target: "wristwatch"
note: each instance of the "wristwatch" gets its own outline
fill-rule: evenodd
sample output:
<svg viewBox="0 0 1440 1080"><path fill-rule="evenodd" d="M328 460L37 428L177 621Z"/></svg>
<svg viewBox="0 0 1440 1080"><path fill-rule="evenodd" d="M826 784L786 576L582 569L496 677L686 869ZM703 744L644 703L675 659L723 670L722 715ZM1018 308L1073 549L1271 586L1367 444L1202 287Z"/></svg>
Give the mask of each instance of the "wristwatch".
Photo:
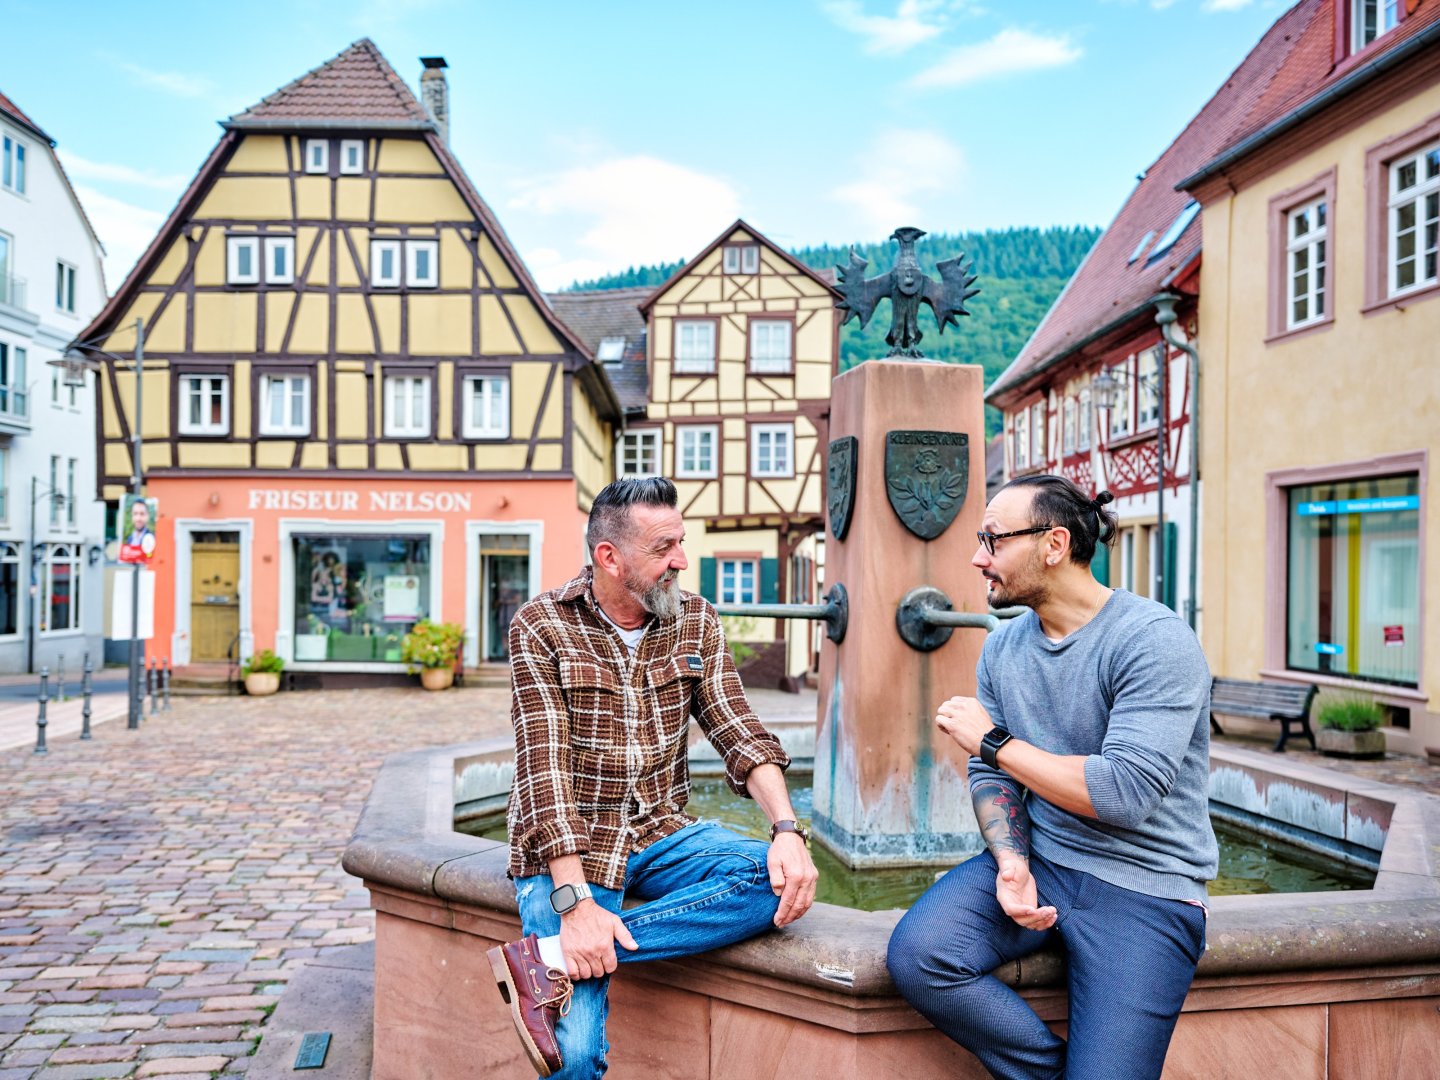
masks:
<svg viewBox="0 0 1440 1080"><path fill-rule="evenodd" d="M797 835L808 847L809 837L809 832L792 819L782 819L774 823L771 828L771 842L775 840L779 834L789 832Z"/></svg>
<svg viewBox="0 0 1440 1080"><path fill-rule="evenodd" d="M983 737L980 744L979 755L984 763L991 768L999 768L997 761L997 752L1014 737L1008 730L998 726L993 726Z"/></svg>
<svg viewBox="0 0 1440 1080"><path fill-rule="evenodd" d="M554 889L550 895L550 901L552 908L556 914L563 915L575 908L581 900L593 899L592 889L585 882L577 885L569 884L563 884Z"/></svg>

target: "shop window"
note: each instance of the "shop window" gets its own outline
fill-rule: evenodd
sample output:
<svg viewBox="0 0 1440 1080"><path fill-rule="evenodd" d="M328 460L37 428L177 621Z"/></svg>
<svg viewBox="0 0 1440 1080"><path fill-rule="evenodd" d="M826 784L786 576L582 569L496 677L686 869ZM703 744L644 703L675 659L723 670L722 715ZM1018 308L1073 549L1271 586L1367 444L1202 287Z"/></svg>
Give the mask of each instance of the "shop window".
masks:
<svg viewBox="0 0 1440 1080"><path fill-rule="evenodd" d="M711 320L698 320L676 319L675 324L675 349L674 370L675 374L712 374L715 369L715 348L716 323Z"/></svg>
<svg viewBox="0 0 1440 1080"><path fill-rule="evenodd" d="M310 429L310 378L304 375L265 375L261 380L260 434L270 436L306 436Z"/></svg>
<svg viewBox="0 0 1440 1080"><path fill-rule="evenodd" d="M81 566L80 547L74 544L54 544L46 546L43 562L42 585L43 595L39 618L41 633L63 633L80 629L80 582Z"/></svg>
<svg viewBox="0 0 1440 1080"><path fill-rule="evenodd" d="M794 457L793 448L794 438L793 423L778 424L756 424L751 426L751 475L755 477L790 477L794 475Z"/></svg>
<svg viewBox="0 0 1440 1080"><path fill-rule="evenodd" d="M618 441L617 454L617 466L620 477L653 476L660 474L660 430L642 430L625 432Z"/></svg>
<svg viewBox="0 0 1440 1080"><path fill-rule="evenodd" d="M179 429L181 434L212 436L229 434L229 377L225 375L181 375L180 380Z"/></svg>
<svg viewBox="0 0 1440 1080"><path fill-rule="evenodd" d="M717 474L716 450L718 439L718 428L714 426L676 426L676 453L675 474L677 478L714 478Z"/></svg>
<svg viewBox="0 0 1440 1080"><path fill-rule="evenodd" d="M387 438L427 438L430 433L430 380L428 376L386 376L384 381L385 387L385 408L384 433Z"/></svg>
<svg viewBox="0 0 1440 1080"><path fill-rule="evenodd" d="M294 536L295 593L293 619L296 662L399 662L402 636L420 619L430 616L431 548L429 537L398 535L379 536L306 534Z"/></svg>
<svg viewBox="0 0 1440 1080"><path fill-rule="evenodd" d="M0 543L0 636L14 636L20 633L20 547L18 543L5 541Z"/></svg>
<svg viewBox="0 0 1440 1080"><path fill-rule="evenodd" d="M508 376L467 376L464 382L464 393L462 433L465 438L474 439L508 438L510 431L509 380Z"/></svg>
<svg viewBox="0 0 1440 1080"><path fill-rule="evenodd" d="M1288 488L1286 665L1289 669L1399 685L1417 686L1419 674L1420 584L1420 503L1418 474L1300 486Z"/></svg>
<svg viewBox="0 0 1440 1080"><path fill-rule="evenodd" d="M793 367L792 338L792 324L789 320L761 319L751 318L749 326L750 356L750 372L757 374L789 374Z"/></svg>

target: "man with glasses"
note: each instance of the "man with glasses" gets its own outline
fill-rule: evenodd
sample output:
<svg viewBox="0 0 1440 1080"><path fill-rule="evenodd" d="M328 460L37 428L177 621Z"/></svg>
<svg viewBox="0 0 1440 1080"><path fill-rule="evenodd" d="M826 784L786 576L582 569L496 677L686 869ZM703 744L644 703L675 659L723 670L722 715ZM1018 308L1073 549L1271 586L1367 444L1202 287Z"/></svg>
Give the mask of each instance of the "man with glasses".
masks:
<svg viewBox="0 0 1440 1080"><path fill-rule="evenodd" d="M1218 852L1208 816L1209 668L1193 632L1167 606L1097 582L1089 568L1098 544L1113 542L1115 522L1108 491L1092 499L1064 477L1031 475L1009 482L988 505L972 563L988 581L991 606L1032 609L988 637L977 668L978 698L952 697L940 706L935 722L971 756L968 785L987 850L946 874L911 908L892 936L887 963L898 989L914 1007L1000 1078L1156 1079L1205 942L1206 882L1216 875ZM1068 1042L1055 1035L1016 992L989 973L1059 938L1065 945L1069 997Z"/></svg>

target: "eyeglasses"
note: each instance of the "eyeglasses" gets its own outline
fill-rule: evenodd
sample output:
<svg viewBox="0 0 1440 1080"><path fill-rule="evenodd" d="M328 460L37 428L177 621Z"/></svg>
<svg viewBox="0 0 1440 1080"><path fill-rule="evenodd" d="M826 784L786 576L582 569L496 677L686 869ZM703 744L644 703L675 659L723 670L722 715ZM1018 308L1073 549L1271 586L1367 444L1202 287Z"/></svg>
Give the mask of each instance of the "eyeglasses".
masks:
<svg viewBox="0 0 1440 1080"><path fill-rule="evenodd" d="M982 545L991 556L995 555L997 541L1017 536L1041 533L1053 529L1053 525L1048 524L1030 528L997 534L979 530L976 535Z"/></svg>

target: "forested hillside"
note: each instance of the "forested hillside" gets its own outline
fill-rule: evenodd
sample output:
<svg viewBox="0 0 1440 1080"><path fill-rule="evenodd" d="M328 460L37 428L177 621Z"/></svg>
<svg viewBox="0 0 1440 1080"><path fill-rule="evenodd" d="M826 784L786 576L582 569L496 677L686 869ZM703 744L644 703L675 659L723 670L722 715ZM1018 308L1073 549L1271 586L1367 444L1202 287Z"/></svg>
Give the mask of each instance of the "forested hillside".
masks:
<svg viewBox="0 0 1440 1080"><path fill-rule="evenodd" d="M929 235L916 245L922 266L933 275L935 262L963 253L972 261L981 293L969 302L972 316L940 335L928 311L921 313L922 349L927 357L946 362L979 363L984 367L988 386L1014 358L1102 230L1089 227L1011 228L975 233ZM884 338L890 324L889 304L882 304L864 332L854 319L841 330L841 370L867 359L883 357L888 350ZM577 289L599 289L661 284L684 264L677 262L654 267L641 267L572 286ZM849 248L828 246L799 248L792 252L800 261L819 270L829 270L846 259ZM888 270L893 263L896 243L888 241L854 245L857 255L868 260L867 277ZM999 414L987 408L987 435L999 430Z"/></svg>

